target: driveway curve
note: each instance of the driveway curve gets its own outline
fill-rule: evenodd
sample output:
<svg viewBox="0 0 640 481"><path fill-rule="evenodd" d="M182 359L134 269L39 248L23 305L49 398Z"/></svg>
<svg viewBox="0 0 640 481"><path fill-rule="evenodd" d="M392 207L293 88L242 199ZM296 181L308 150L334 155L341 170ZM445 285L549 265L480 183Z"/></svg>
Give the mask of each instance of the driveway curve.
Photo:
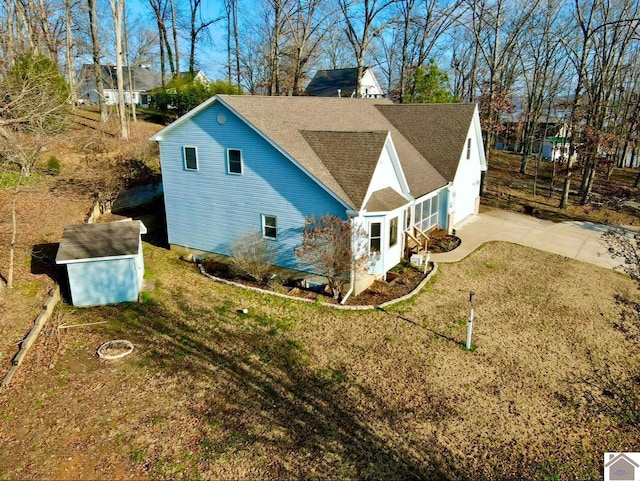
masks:
<svg viewBox="0 0 640 481"><path fill-rule="evenodd" d="M511 242L611 269L620 265L620 261L615 261L607 251L607 247L600 236L610 228L606 225L582 221L567 221L557 223L510 211L495 209L471 216L462 226L456 229L456 234L462 241L459 247L450 252L430 255L433 261L442 263L459 261L486 242L495 241Z"/></svg>

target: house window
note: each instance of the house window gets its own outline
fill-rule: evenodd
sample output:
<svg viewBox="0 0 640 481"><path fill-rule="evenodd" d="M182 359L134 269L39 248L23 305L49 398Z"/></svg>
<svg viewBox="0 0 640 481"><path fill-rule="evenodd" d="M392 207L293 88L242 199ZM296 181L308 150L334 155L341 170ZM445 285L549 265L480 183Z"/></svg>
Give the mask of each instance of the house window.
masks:
<svg viewBox="0 0 640 481"><path fill-rule="evenodd" d="M389 237L389 247L391 247L397 244L398 234L398 217L395 217L390 220Z"/></svg>
<svg viewBox="0 0 640 481"><path fill-rule="evenodd" d="M263 237L271 239L277 239L277 220L275 216L267 215L262 213L262 231Z"/></svg>
<svg viewBox="0 0 640 481"><path fill-rule="evenodd" d="M471 144L472 140L473 139L469 138L467 140L467 147L466 158L467 160L471 159Z"/></svg>
<svg viewBox="0 0 640 481"><path fill-rule="evenodd" d="M381 222L372 222L370 225L370 252L381 252Z"/></svg>
<svg viewBox="0 0 640 481"><path fill-rule="evenodd" d="M405 229L409 229L411 226L411 207L409 207L406 211Z"/></svg>
<svg viewBox="0 0 640 481"><path fill-rule="evenodd" d="M237 174L242 174L242 157L241 150L235 149L227 149L228 165L228 173Z"/></svg>
<svg viewBox="0 0 640 481"><path fill-rule="evenodd" d="M184 163L184 168L187 170L198 170L198 166L197 151L196 147L189 147L185 146L183 147Z"/></svg>

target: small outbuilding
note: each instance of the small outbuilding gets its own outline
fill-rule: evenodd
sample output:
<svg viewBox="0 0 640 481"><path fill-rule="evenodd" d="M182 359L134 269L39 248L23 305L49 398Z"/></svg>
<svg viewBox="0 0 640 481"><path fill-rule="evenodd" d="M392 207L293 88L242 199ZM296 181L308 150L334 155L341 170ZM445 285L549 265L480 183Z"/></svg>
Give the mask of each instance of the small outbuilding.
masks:
<svg viewBox="0 0 640 481"><path fill-rule="evenodd" d="M147 232L145 225L139 220L126 220L106 223L72 225L65 228L56 257L56 264L64 266L67 273L70 299L74 306L84 307L131 301L137 301L142 286L144 269L141 235Z"/></svg>

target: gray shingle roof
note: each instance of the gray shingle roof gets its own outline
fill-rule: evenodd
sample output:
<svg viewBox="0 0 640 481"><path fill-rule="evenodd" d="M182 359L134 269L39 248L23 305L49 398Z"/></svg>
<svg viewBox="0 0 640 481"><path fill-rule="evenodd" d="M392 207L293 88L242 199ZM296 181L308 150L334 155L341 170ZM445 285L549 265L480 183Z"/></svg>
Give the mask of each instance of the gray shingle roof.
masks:
<svg viewBox="0 0 640 481"><path fill-rule="evenodd" d="M338 88L342 97L348 97L356 90L357 84L357 68L344 68L342 69L318 70L304 91L308 95L324 97L338 97Z"/></svg>
<svg viewBox="0 0 640 481"><path fill-rule="evenodd" d="M303 135L303 131L349 132L390 132L393 143L397 152L411 192L414 197L419 197L446 185L447 181L377 108L379 106L394 106L390 100L348 99L313 97L274 97L217 95L217 98L234 110L283 150L323 184L353 209L357 210L363 207L346 192L354 192L352 185L342 185L344 179L333 169L329 168ZM364 190L370 184L368 178ZM461 147L457 151L457 157L461 152ZM421 126L426 123L418 121Z"/></svg>
<svg viewBox="0 0 640 481"><path fill-rule="evenodd" d="M407 200L390 187L388 187L377 191L372 194L365 207L366 210L370 212L387 212L401 207L407 204Z"/></svg>
<svg viewBox="0 0 640 481"><path fill-rule="evenodd" d="M343 188L348 196L357 207L361 206L388 135L388 131L366 132L339 132L317 131L302 131L303 136L336 180Z"/></svg>
<svg viewBox="0 0 640 481"><path fill-rule="evenodd" d="M475 109L475 104L405 104L401 105L377 105L378 109L408 141L412 143L429 163L434 166L447 181L453 181L465 144Z"/></svg>
<svg viewBox="0 0 640 481"><path fill-rule="evenodd" d="M71 261L99 258L137 255L139 246L140 234L146 233L146 229L140 220L128 220L105 223L72 225L65 227L56 258L56 263L65 263Z"/></svg>
<svg viewBox="0 0 640 481"><path fill-rule="evenodd" d="M127 67L123 67L124 79L124 89L129 91L129 70L131 70L131 74L133 86L133 90L138 91L149 91L161 85L160 75L146 67ZM115 66L111 65L101 65L102 75L105 89L113 90L117 89L117 70ZM94 68L93 64L85 64L82 68L80 82L94 82Z"/></svg>

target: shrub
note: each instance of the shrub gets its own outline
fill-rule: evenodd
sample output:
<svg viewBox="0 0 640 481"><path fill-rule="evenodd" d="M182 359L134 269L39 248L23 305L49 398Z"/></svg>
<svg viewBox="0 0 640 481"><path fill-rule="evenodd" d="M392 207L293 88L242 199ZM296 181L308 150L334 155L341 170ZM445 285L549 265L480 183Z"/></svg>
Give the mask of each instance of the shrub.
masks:
<svg viewBox="0 0 640 481"><path fill-rule="evenodd" d="M58 158L54 155L53 155L49 157L47 164L47 172L53 175L56 175L60 173L61 168L61 164Z"/></svg>
<svg viewBox="0 0 640 481"><path fill-rule="evenodd" d="M271 271L275 262L276 256L276 251L274 243L267 239L263 238L260 232L255 231L246 233L239 237L233 244L232 249L231 265L241 274L246 276L260 283L264 283L268 281L268 275Z"/></svg>

